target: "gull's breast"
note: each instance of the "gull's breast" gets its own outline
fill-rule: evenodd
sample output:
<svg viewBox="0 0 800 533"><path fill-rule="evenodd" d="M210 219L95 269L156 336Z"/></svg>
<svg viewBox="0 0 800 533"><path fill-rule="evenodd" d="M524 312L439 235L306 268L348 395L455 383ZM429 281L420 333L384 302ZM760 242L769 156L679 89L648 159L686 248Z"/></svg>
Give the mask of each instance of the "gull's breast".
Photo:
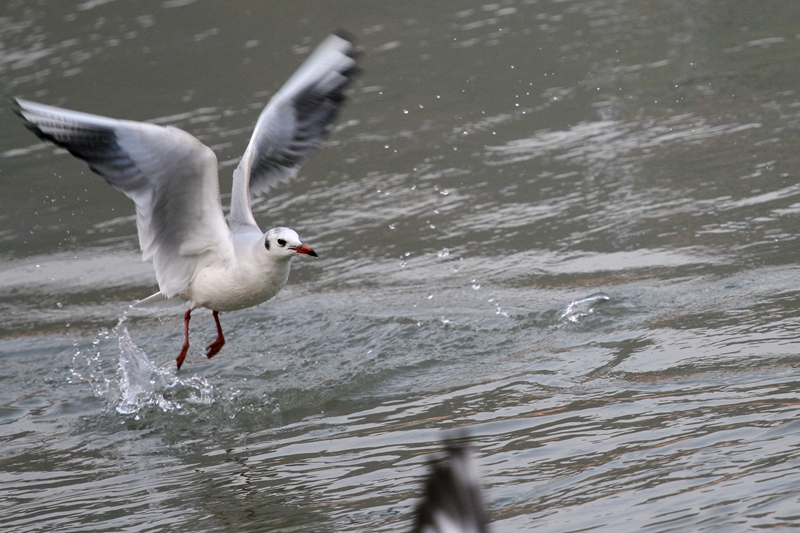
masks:
<svg viewBox="0 0 800 533"><path fill-rule="evenodd" d="M192 300L192 307L203 307L218 311L234 311L258 305L274 297L284 286L288 278L290 261L274 262L266 265L244 264L238 263L232 266L216 264L207 266L199 270L187 288L187 299Z"/></svg>

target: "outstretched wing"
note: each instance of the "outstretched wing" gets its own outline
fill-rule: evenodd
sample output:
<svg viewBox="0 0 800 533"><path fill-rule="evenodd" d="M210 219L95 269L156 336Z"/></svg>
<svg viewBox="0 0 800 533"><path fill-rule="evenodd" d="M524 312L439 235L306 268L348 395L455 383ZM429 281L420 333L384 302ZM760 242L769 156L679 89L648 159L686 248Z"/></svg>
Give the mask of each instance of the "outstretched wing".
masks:
<svg viewBox="0 0 800 533"><path fill-rule="evenodd" d="M230 219L233 224L257 226L250 209L250 194L262 194L280 182L287 182L294 177L303 161L318 149L345 99L343 91L357 71L353 43L343 37L331 35L317 47L301 66L272 98L260 115L248 146L234 174Z"/></svg>
<svg viewBox="0 0 800 533"><path fill-rule="evenodd" d="M26 127L41 138L66 149L73 155L86 161L92 170L135 202L139 239L144 261L152 258L160 291L167 297L173 297L187 286L199 261L208 253L220 254L223 259L233 256L230 234L221 209L216 158L212 151L191 135L177 128L108 118L59 108L17 99L15 111L25 122Z"/></svg>

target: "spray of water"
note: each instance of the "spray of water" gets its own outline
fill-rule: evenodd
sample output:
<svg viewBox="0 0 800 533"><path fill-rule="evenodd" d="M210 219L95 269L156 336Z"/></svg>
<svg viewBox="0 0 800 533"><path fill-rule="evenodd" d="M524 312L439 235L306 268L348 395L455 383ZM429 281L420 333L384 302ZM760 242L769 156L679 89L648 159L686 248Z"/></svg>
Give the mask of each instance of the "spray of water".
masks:
<svg viewBox="0 0 800 533"><path fill-rule="evenodd" d="M594 313L595 307L612 299L610 296L604 293L596 293L581 299L577 300L571 302L559 317L561 323L567 322L574 323L578 323L584 318Z"/></svg>
<svg viewBox="0 0 800 533"><path fill-rule="evenodd" d="M127 316L123 315L114 329L110 331L103 329L93 341L91 350L75 350L70 370L74 379L89 384L95 396L105 399L109 408L122 415L136 415L144 410L155 407L164 411L183 411L187 404L211 404L214 400L214 387L202 376L181 377L177 373L171 360L167 366L159 367L152 362L145 352L135 344L125 324Z"/></svg>

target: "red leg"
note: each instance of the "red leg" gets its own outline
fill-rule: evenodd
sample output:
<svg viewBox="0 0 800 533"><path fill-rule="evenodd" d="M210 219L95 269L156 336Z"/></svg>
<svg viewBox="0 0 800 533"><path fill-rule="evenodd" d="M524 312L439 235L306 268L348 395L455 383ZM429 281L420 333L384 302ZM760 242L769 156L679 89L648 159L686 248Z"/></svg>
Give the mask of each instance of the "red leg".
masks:
<svg viewBox="0 0 800 533"><path fill-rule="evenodd" d="M213 316L215 320L217 329L218 336L217 339L206 347L206 356L210 359L219 352L224 345L225 341L223 333L219 319L219 311L213 311Z"/></svg>
<svg viewBox="0 0 800 533"><path fill-rule="evenodd" d="M185 327L185 340L181 351L179 355L176 359L177 364L177 368L180 369L187 354L189 347L189 323L190 319L191 309L186 311L184 319Z"/></svg>

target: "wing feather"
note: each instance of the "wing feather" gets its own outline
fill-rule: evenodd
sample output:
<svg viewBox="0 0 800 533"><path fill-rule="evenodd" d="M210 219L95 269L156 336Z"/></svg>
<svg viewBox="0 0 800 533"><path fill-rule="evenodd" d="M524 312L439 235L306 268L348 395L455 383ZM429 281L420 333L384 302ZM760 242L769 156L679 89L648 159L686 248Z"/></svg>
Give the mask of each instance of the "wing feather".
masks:
<svg viewBox="0 0 800 533"><path fill-rule="evenodd" d="M42 139L64 148L76 157L86 161L91 169L135 202L139 238L144 260L152 260L160 290L168 298L180 293L189 283L199 262L209 253L225 259L233 256L230 233L221 210L216 157L212 151L191 135L177 128L110 118L73 111L17 99L15 111L25 122L26 127Z"/></svg>
<svg viewBox="0 0 800 533"><path fill-rule="evenodd" d="M264 193L279 183L286 183L296 175L301 164L320 147L332 124L346 98L343 91L356 74L355 47L351 41L338 35L331 35L317 47L301 66L272 98L260 115L248 146L238 167L234 172L230 219L232 223L257 226L250 209L250 195Z"/></svg>

